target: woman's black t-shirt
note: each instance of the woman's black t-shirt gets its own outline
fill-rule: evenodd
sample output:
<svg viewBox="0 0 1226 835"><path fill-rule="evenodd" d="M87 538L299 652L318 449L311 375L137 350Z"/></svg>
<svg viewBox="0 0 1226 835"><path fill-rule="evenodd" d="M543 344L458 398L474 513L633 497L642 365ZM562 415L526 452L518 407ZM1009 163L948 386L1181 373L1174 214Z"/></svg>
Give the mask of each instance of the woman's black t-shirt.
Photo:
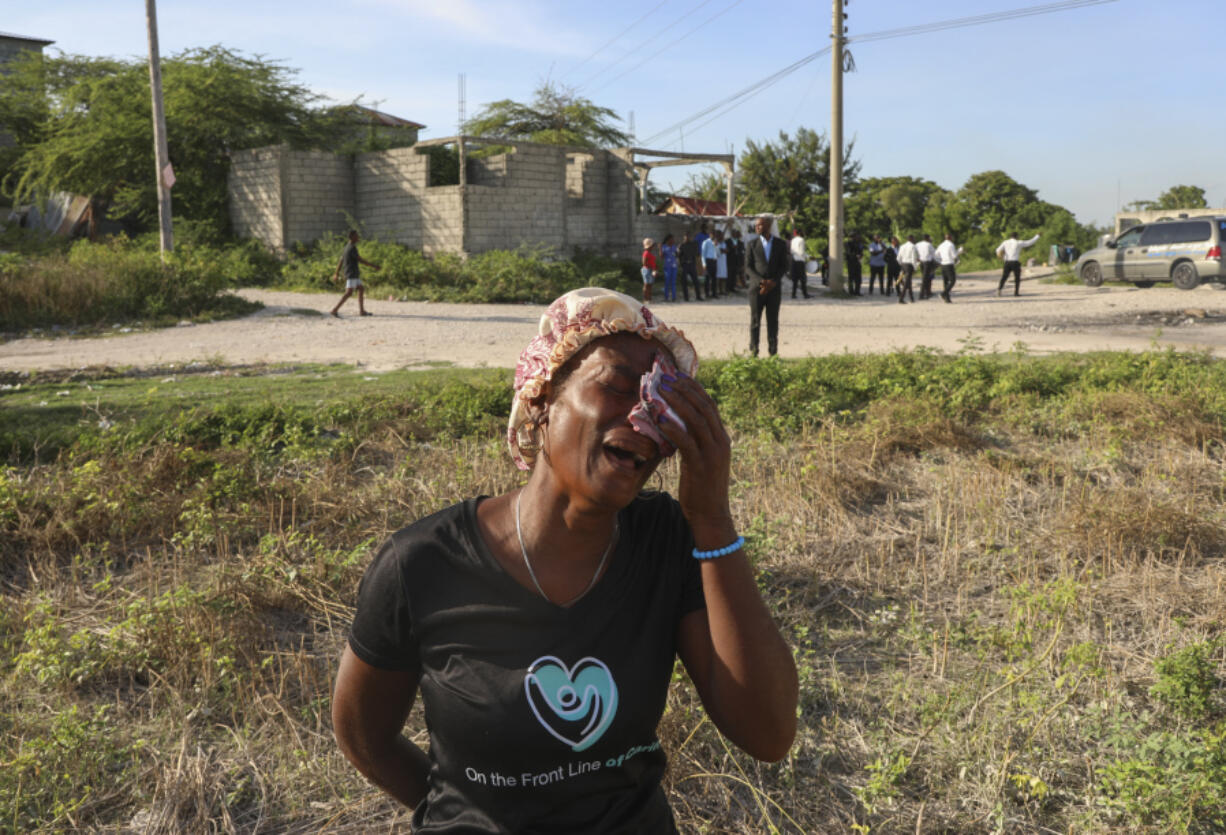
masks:
<svg viewBox="0 0 1226 835"><path fill-rule="evenodd" d="M381 549L363 578L349 644L358 658L381 669L418 671L430 746L429 792L413 817L415 832L659 833L675 831L672 815L659 784L666 760L656 736L674 663L679 622L684 615L704 607L699 566L690 556L693 537L676 501L665 493L643 493L619 514L620 535L604 575L586 595L568 609L554 605L512 579L489 552L477 530L477 498L448 508L396 532Z"/></svg>

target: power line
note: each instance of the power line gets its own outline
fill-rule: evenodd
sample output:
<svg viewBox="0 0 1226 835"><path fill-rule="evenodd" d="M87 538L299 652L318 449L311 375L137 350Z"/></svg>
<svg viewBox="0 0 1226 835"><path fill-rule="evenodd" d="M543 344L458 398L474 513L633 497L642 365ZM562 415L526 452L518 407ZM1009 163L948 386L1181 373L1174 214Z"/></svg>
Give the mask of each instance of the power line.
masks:
<svg viewBox="0 0 1226 835"><path fill-rule="evenodd" d="M641 23L652 14L666 4L669 0L662 0L652 8L599 47L567 72L567 75L573 75L581 67L605 49L614 43L636 26Z"/></svg>
<svg viewBox="0 0 1226 835"><path fill-rule="evenodd" d="M669 24L658 29L655 34L638 44L608 66L590 76L578 85L576 89L581 89L607 75L609 71L640 53L653 43L694 15L714 0L702 0L698 4L683 13ZM669 43L615 78L620 78L628 72L638 68L643 63L668 48L669 45L687 37L711 19L708 20Z"/></svg>
<svg viewBox="0 0 1226 835"><path fill-rule="evenodd" d="M689 37L737 6L745 0L736 0L729 5L690 30L679 38L647 56L633 66L607 81L593 92L599 92L626 75L636 70L644 64L658 56L675 43Z"/></svg>
<svg viewBox="0 0 1226 835"><path fill-rule="evenodd" d="M644 143L649 144L717 110L727 110L729 104L737 104L795 71L810 63L819 57L829 53L831 47L825 47L804 57L782 69L715 103L645 139Z"/></svg>
<svg viewBox="0 0 1226 835"><path fill-rule="evenodd" d="M987 14L953 19L931 23L880 31L846 38L848 43L861 43L929 33L1048 14L1116 2L1118 0L1063 0L1063 1Z"/></svg>
<svg viewBox="0 0 1226 835"><path fill-rule="evenodd" d="M1047 14L1116 2L1118 0L1062 0L1062 1L987 14L953 19L869 33L845 39L845 43L858 42L868 42L923 34ZM718 110L715 116L702 122L698 127L689 129L691 133L730 111L740 104L830 51L829 46L806 56L728 98L722 100L678 122L642 141L648 145Z"/></svg>
<svg viewBox="0 0 1226 835"><path fill-rule="evenodd" d="M604 68L590 76L575 87L576 90L581 89L612 69L639 53L642 49L656 40L666 32L677 26L690 16L696 13L714 0L700 0L697 5L684 12L669 24L660 28L655 34L631 48L620 57Z"/></svg>

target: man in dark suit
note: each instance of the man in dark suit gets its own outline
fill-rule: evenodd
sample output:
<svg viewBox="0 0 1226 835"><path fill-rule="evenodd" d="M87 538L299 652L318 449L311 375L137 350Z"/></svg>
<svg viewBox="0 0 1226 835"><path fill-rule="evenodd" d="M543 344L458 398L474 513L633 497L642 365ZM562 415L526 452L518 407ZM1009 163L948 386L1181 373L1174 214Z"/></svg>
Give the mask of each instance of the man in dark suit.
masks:
<svg viewBox="0 0 1226 835"><path fill-rule="evenodd" d="M789 258L786 241L771 236L771 220L765 217L759 217L754 227L758 237L748 245L746 253L746 270L748 277L748 291L751 317L750 328L750 351L754 356L758 356L761 315L764 309L766 314L768 350L770 355L775 356L778 350L778 319L781 300L781 283L788 270Z"/></svg>

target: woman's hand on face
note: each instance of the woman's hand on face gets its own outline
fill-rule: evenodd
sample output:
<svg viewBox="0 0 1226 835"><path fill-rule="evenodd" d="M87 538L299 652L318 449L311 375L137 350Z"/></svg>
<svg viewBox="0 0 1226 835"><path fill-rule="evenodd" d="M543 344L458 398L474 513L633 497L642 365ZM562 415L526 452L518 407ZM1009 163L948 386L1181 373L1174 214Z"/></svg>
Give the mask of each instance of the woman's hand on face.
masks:
<svg viewBox="0 0 1226 835"><path fill-rule="evenodd" d="M666 378L661 395L685 423L685 429L669 421L659 424L659 430L681 451L682 463L678 498L687 519L695 529L700 525L721 525L729 521L730 439L720 417L716 404L702 386L692 378L683 374L674 379Z"/></svg>

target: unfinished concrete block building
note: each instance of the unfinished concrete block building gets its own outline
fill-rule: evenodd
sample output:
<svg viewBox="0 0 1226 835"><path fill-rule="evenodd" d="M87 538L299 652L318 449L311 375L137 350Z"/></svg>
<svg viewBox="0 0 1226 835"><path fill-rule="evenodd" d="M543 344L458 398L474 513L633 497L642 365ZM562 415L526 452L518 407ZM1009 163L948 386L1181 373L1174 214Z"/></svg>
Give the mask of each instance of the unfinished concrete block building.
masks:
<svg viewBox="0 0 1226 835"><path fill-rule="evenodd" d="M458 136L420 142L411 147L347 155L277 146L234 153L229 178L230 213L236 235L258 239L281 254L297 243L309 243L331 232L342 233L354 223L368 236L422 250L426 255L448 252L465 256L492 250L544 245L566 255L578 250L635 256L643 239L695 230L699 218L639 214L635 192L643 188L650 168L663 163L642 161L648 155L668 157L670 164L719 161L731 172L731 155L677 155L632 148L607 150Z"/></svg>

